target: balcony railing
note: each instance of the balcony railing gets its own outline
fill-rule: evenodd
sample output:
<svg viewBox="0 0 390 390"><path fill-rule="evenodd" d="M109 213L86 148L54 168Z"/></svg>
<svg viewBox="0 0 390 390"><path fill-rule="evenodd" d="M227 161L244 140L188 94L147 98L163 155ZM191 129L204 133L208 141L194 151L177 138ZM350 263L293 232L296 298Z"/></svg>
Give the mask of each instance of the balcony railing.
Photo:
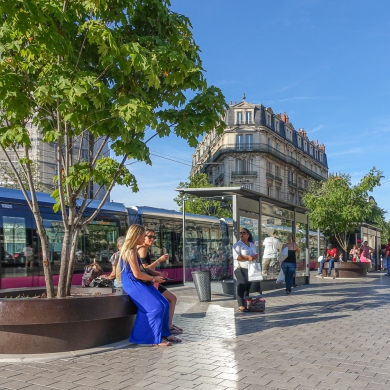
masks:
<svg viewBox="0 0 390 390"><path fill-rule="evenodd" d="M277 181L281 183L283 182L283 179L280 177L276 175L275 176L275 181Z"/></svg>
<svg viewBox="0 0 390 390"><path fill-rule="evenodd" d="M225 153L242 151L249 152L260 152L264 153L269 154L277 158L281 161L292 165L316 180L325 180L325 178L301 164L298 160L290 156L288 156L265 143L254 143L247 145L243 144L243 145L230 144L221 146L214 154L211 158L207 159L204 163L216 161L220 155ZM205 163L201 171L204 172L206 165Z"/></svg>
<svg viewBox="0 0 390 390"><path fill-rule="evenodd" d="M297 187L297 183L291 180L288 180L288 185L293 187Z"/></svg>
<svg viewBox="0 0 390 390"><path fill-rule="evenodd" d="M276 178L275 177L272 173L268 172L266 172L266 177L272 179Z"/></svg>
<svg viewBox="0 0 390 390"><path fill-rule="evenodd" d="M231 174L232 178L234 176L253 176L257 177L257 172L255 171L249 171L243 170L245 171L232 171Z"/></svg>

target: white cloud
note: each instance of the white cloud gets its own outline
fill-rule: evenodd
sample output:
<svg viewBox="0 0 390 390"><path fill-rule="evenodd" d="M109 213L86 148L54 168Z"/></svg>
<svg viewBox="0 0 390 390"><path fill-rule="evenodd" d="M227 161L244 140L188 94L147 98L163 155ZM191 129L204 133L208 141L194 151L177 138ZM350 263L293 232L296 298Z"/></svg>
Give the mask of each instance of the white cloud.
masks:
<svg viewBox="0 0 390 390"><path fill-rule="evenodd" d="M310 134L318 131L322 129L323 127L324 129L324 125L320 124L321 125L316 126L314 129L310 130Z"/></svg>

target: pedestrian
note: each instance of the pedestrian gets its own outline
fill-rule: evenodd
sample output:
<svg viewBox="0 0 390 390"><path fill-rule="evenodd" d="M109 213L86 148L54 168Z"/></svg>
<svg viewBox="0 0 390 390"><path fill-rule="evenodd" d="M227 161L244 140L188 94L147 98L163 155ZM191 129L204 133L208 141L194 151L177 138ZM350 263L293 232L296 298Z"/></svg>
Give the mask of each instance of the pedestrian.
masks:
<svg viewBox="0 0 390 390"><path fill-rule="evenodd" d="M31 268L34 266L34 252L32 247L31 244L27 244L25 248L23 249L23 253L25 257L25 267L28 268L28 267Z"/></svg>
<svg viewBox="0 0 390 390"><path fill-rule="evenodd" d="M296 270L296 253L300 253L300 249L298 245L295 241L295 237L291 234L287 234L287 243L283 245L283 248L288 247L288 257L281 263L281 267L283 270L285 276L286 290L286 294L290 294L293 282L293 278Z"/></svg>
<svg viewBox="0 0 390 390"><path fill-rule="evenodd" d="M120 256L120 251L125 241L125 236L119 236L117 240L116 244L118 251L115 252L111 257L109 261L110 262L112 266L112 270L110 274L111 275L102 275L101 277L112 280L115 279L116 275L116 269Z"/></svg>
<svg viewBox="0 0 390 390"><path fill-rule="evenodd" d="M251 284L248 279L248 265L249 263L257 260L258 256L254 243L253 237L250 231L245 228L240 228L240 240L236 242L233 246L234 272L237 282L237 294L238 308L239 312L243 312L247 311L244 302L244 297L249 295Z"/></svg>
<svg viewBox="0 0 390 390"><path fill-rule="evenodd" d="M172 335L169 329L169 304L165 297L153 286L154 282L162 283L166 281L160 276L150 276L140 271L141 262L137 255L136 249L138 245L142 245L145 240L145 228L134 223L128 230L126 236L125 241L122 247L116 273L116 279L122 282L123 289L130 297L138 308L138 310L133 328L130 337L130 341L136 344L149 344L155 346L171 346L172 342L168 339Z"/></svg>
<svg viewBox="0 0 390 390"><path fill-rule="evenodd" d="M155 270L155 267L161 263L165 262L169 260L169 254L164 254L157 259L153 263L150 257L150 254L148 250L153 244L156 238L155 230L151 229L146 229L146 233L145 240L143 244L137 247L137 252L141 261L142 265L147 271L147 272L153 276L161 276L161 273ZM172 323L177 299L175 295L169 291L163 285L159 284L158 287L158 291L168 300L170 307L170 314L169 318L170 330L173 335L183 333L183 329L180 328ZM174 341L178 341L178 339Z"/></svg>
<svg viewBox="0 0 390 390"><path fill-rule="evenodd" d="M367 241L365 241L364 240L363 245L361 248L360 261L365 262L371 261L370 260L370 254L373 252L373 248L369 247Z"/></svg>
<svg viewBox="0 0 390 390"><path fill-rule="evenodd" d="M320 266L317 277L322 277L322 272L325 262L329 262L328 275L328 277L330 277L332 268L335 262L339 262L338 257L338 252L336 248L335 247L334 249L332 244L328 244L327 247L327 251L326 255L320 263Z"/></svg>
<svg viewBox="0 0 390 390"><path fill-rule="evenodd" d="M353 246L349 253L350 255L350 259L354 262L356 262L359 257L359 250L356 245L353 245Z"/></svg>
<svg viewBox="0 0 390 390"><path fill-rule="evenodd" d="M387 271L386 275L389 276L390 276L390 244L390 238L388 238L388 243L385 249L384 259L388 260L387 261Z"/></svg>
<svg viewBox="0 0 390 390"><path fill-rule="evenodd" d="M273 231L270 236L265 238L263 245L264 249L262 261L262 270L263 276L268 276L269 268L273 266L278 263L277 256L281 245L278 239L274 237L275 232Z"/></svg>

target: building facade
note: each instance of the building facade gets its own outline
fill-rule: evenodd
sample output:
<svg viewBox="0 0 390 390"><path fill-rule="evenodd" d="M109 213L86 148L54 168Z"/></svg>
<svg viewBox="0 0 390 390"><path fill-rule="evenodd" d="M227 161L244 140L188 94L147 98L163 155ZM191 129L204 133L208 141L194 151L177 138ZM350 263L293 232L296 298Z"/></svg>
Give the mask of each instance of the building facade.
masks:
<svg viewBox="0 0 390 390"><path fill-rule="evenodd" d="M214 131L206 135L199 143L192 158L191 176L197 173L207 173L210 182L217 186L239 186L254 190L288 202L301 205L304 192L308 189L310 179L318 181L328 178L328 169L325 146L317 141L310 141L304 129L295 130L286 113L282 114L275 114L271 108L258 104L251 104L245 101L245 94L243 101L237 104L230 103L223 119L226 124L226 128L220 136Z"/></svg>
<svg viewBox="0 0 390 390"><path fill-rule="evenodd" d="M33 161L32 166L33 179L37 189L40 191L51 193L55 188L53 181L53 177L57 175L57 143L53 142L49 143L42 141L42 135L39 129L35 125L30 122L26 127L29 132L31 143L31 148L29 152L29 158ZM0 186L15 188L19 188L18 183L8 167L8 163L2 150L0 150ZM73 147L73 159L88 160L89 156L89 134L87 132L82 140L75 140ZM102 188L95 199L100 200L105 196L106 188ZM12 151L8 153L14 163L17 163L19 157ZM108 157L110 153L107 143L100 154ZM90 197L99 190L99 185L95 184L90 190ZM97 152L100 147L101 143L98 139L94 144L93 148ZM22 148L18 153L20 158L24 155Z"/></svg>

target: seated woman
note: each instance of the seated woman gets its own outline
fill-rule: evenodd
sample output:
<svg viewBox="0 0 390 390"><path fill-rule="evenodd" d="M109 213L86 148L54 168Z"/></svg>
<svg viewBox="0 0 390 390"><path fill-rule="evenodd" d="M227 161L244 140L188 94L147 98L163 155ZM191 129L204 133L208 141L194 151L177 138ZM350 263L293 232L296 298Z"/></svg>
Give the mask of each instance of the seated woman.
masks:
<svg viewBox="0 0 390 390"><path fill-rule="evenodd" d="M125 241L122 247L116 273L116 279L122 282L123 289L130 297L136 305L138 309L133 329L130 337L130 341L136 344L150 344L156 346L171 346L173 341L180 341L172 335L169 329L169 303L153 285L154 282L162 283L166 280L160 276L151 276L141 272L140 267L141 263L136 252L136 247L144 242L145 238L145 231L144 227L134 224L128 229Z"/></svg>
<svg viewBox="0 0 390 390"><path fill-rule="evenodd" d="M359 257L359 250L356 245L353 245L353 246L349 253L350 255L350 257L353 262L356 262Z"/></svg>
<svg viewBox="0 0 390 390"><path fill-rule="evenodd" d="M155 267L159 264L168 260L169 258L169 254L164 254L152 263L148 249L150 247L151 247L156 237L154 229L146 229L146 233L145 240L143 244L137 247L137 252L141 261L142 265L147 271L150 275L155 276L162 276L159 272L155 271ZM176 304L177 300L176 296L170 292L163 286L159 283L158 290L168 301L170 305L170 314L169 318L170 330L172 334L179 334L183 333L183 329L180 328L172 323Z"/></svg>

